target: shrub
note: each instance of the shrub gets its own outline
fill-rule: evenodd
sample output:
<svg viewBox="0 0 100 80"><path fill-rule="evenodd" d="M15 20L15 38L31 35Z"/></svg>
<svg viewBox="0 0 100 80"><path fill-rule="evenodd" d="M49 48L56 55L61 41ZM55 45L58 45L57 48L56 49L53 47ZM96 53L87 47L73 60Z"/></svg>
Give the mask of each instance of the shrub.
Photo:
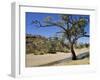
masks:
<svg viewBox="0 0 100 80"><path fill-rule="evenodd" d="M33 35L35 36L30 35L32 36L29 35L27 36L26 37L26 53L28 54L33 53L35 55L42 55L50 53L52 54L56 54L56 52L69 52L67 48L63 43L62 45L63 41L62 43L58 38L54 39L50 39L50 40L46 38L39 35Z"/></svg>

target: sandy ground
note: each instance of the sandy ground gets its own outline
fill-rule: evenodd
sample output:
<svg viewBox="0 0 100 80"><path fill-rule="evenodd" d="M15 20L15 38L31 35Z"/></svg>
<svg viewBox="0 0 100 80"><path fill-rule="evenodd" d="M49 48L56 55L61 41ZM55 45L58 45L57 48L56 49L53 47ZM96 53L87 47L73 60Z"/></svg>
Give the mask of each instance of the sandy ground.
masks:
<svg viewBox="0 0 100 80"><path fill-rule="evenodd" d="M63 61L61 63L55 64L52 66L57 66L70 65L85 65L90 64L89 59L90 58L86 58L79 60L75 60Z"/></svg>
<svg viewBox="0 0 100 80"><path fill-rule="evenodd" d="M66 53L58 52L55 54L49 54L41 55L27 54L26 57L26 62L25 60L26 64L26 67L32 67L41 65L50 63L61 60L71 57L71 53ZM86 49L78 49L74 51L78 54L75 55L79 55L81 53L89 52L89 49L85 48ZM64 62L60 63L55 65L66 65L66 63ZM70 64L70 63L69 62L69 64Z"/></svg>

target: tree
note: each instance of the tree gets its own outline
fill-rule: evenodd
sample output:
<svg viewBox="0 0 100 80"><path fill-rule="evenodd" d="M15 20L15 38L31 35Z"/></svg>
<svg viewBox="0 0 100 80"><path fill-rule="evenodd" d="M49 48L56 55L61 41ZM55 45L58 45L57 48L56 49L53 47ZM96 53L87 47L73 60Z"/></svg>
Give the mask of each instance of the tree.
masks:
<svg viewBox="0 0 100 80"><path fill-rule="evenodd" d="M61 31L59 32L56 33L62 33L64 36L68 41L70 45L70 49L72 54L72 60L77 60L77 58L76 54L74 50L74 45L79 38L84 37L89 37L89 36L85 29L86 25L90 23L89 22L88 18L84 17L86 16L77 15L65 14L61 14L60 17L60 21L54 21L53 22L52 17L49 16L45 18L44 23L41 23L41 22L37 20L33 20L32 23L33 24L38 24L39 26L37 27L49 27L54 26L52 27L57 27L61 28Z"/></svg>

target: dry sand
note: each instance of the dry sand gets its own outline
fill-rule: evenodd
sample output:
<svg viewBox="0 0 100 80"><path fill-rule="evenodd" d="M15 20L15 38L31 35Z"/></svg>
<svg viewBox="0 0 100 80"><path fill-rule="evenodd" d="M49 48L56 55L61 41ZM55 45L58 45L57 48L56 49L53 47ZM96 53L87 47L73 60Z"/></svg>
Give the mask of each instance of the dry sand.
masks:
<svg viewBox="0 0 100 80"><path fill-rule="evenodd" d="M41 55L27 54L26 57L26 62L25 60L26 64L26 67L32 67L41 65L50 63L61 60L66 59L70 57L71 57L71 53L68 53L58 52L55 54L49 54ZM81 53L89 52L89 49L85 48L86 49L78 49L74 51L78 54L75 55L79 55ZM63 63L60 63L56 65L61 65L59 64L63 65ZM65 62L64 64L66 65Z"/></svg>

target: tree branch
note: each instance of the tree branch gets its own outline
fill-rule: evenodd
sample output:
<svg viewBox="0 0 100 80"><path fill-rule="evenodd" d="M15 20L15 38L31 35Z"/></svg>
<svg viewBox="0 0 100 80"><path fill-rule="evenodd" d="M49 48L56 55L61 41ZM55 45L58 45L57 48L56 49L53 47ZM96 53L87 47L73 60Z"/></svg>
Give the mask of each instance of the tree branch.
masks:
<svg viewBox="0 0 100 80"><path fill-rule="evenodd" d="M66 33L64 32L59 31L61 32L56 32L57 34L60 33Z"/></svg>
<svg viewBox="0 0 100 80"><path fill-rule="evenodd" d="M88 35L81 35L79 36L74 39L73 38L73 42L76 42L79 38L84 37L91 37Z"/></svg>
<svg viewBox="0 0 100 80"><path fill-rule="evenodd" d="M41 21L36 20L31 22L33 23L31 24L39 24L39 27L45 27L54 26L50 24L48 25L43 25L39 22Z"/></svg>
<svg viewBox="0 0 100 80"><path fill-rule="evenodd" d="M65 27L58 24L56 23L58 22L47 22L46 21L47 25L42 25L40 21L36 20L31 22L33 23L31 24L39 24L39 27L45 27L54 26L59 27L65 31L66 31L66 28L63 28Z"/></svg>

